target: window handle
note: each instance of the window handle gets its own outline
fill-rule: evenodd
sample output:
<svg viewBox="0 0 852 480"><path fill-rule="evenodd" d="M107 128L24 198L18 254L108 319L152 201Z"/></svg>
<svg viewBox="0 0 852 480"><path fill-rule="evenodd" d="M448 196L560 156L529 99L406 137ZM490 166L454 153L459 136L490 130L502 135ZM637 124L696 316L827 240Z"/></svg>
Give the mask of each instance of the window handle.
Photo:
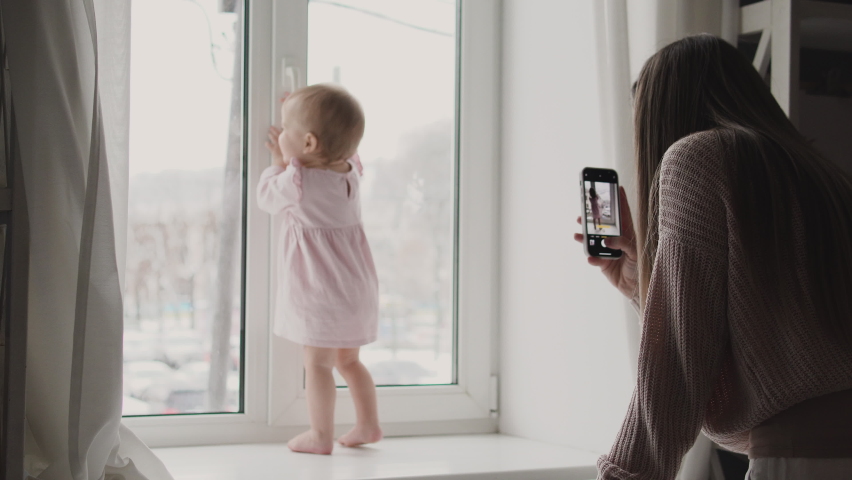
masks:
<svg viewBox="0 0 852 480"><path fill-rule="evenodd" d="M301 80L300 69L296 60L294 57L284 57L281 61L281 79L283 92L287 93L292 92L301 87Z"/></svg>

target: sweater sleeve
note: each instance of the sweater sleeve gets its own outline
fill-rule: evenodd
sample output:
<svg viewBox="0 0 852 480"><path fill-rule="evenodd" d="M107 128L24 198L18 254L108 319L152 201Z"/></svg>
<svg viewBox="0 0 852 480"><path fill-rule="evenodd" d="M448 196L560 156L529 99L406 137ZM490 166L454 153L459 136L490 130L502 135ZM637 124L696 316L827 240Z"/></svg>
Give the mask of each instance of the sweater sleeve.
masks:
<svg viewBox="0 0 852 480"><path fill-rule="evenodd" d="M598 460L599 479L663 480L675 478L683 456L694 442L701 428L727 343L727 258L725 253L726 211L720 196L718 171L714 171L713 150L703 145L676 145L666 153L660 173L659 240L644 311L637 384L625 419L609 454Z"/></svg>
<svg viewBox="0 0 852 480"><path fill-rule="evenodd" d="M265 169L262 173L257 189L257 201L260 208L270 214L276 214L291 205L296 204L301 200L301 185L298 167L291 166L287 169L274 165Z"/></svg>

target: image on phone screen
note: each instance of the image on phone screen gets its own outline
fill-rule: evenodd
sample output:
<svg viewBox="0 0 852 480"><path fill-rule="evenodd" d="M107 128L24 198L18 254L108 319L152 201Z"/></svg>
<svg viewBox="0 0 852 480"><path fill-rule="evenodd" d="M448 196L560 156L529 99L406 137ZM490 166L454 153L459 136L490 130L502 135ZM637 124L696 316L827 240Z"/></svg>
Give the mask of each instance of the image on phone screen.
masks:
<svg viewBox="0 0 852 480"><path fill-rule="evenodd" d="M620 236L618 205L618 197L617 184L613 183L597 181L584 181L586 204L586 229L588 236Z"/></svg>

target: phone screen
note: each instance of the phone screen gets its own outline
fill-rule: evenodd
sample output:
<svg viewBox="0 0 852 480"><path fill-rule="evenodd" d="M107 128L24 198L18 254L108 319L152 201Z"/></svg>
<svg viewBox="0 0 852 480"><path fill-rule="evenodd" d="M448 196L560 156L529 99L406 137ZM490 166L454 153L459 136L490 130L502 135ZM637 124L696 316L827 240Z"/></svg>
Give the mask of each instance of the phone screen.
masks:
<svg viewBox="0 0 852 480"><path fill-rule="evenodd" d="M589 255L598 256L618 257L622 252L606 248L602 242L606 237L621 236L617 174L614 170L586 168L582 172L583 177L582 181L585 213L585 233L586 249Z"/></svg>

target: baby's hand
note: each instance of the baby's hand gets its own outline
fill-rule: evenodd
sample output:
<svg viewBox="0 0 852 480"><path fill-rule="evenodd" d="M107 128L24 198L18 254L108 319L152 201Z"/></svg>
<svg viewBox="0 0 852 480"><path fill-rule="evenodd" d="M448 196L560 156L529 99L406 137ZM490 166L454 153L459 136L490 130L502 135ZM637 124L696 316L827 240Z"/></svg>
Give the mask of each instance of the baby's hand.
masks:
<svg viewBox="0 0 852 480"><path fill-rule="evenodd" d="M273 164L281 166L287 166L278 142L278 138L282 130L279 128L271 125L268 132L268 138L265 144L266 148L271 152L273 159Z"/></svg>

